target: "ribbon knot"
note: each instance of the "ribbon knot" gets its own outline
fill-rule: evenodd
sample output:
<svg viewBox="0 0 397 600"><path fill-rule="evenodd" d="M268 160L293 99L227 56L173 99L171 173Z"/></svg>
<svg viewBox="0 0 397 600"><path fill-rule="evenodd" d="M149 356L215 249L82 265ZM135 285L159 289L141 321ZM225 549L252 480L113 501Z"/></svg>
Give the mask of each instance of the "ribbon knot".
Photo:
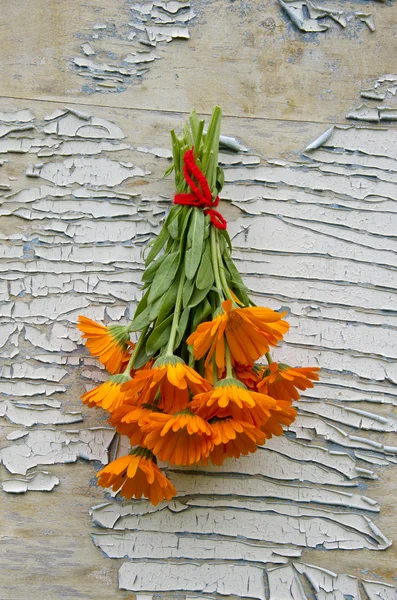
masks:
<svg viewBox="0 0 397 600"><path fill-rule="evenodd" d="M201 208L209 215L211 222L216 228L225 230L227 226L227 222L220 212L214 209L218 206L220 199L218 195L214 200L206 178L197 165L194 156L194 148L186 151L184 158L184 177L191 190L191 193L183 193L175 195L174 200L175 204L187 205Z"/></svg>

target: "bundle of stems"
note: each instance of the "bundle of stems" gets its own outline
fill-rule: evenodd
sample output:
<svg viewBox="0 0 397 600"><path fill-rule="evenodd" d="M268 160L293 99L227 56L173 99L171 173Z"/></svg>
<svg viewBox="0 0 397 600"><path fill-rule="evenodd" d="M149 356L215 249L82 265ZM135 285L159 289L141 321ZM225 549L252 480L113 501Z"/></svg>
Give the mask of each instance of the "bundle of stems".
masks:
<svg viewBox="0 0 397 600"><path fill-rule="evenodd" d="M148 497L153 504L170 499L177 493L172 482L158 467L157 460L180 466L211 462L219 466L229 457L235 458L253 452L270 437L283 434L283 425L291 425L297 414L291 403L299 398L299 391L313 386L313 381L318 379L317 367L294 367L273 361L269 349L282 340L289 327L282 313L255 305L232 259L232 244L226 228L226 221L217 208L224 181L223 171L218 164L221 110L216 106L206 132L204 123L193 110L180 138L171 130L173 161L166 174L174 173L176 192L174 202L157 237L147 246L142 296L130 325L101 325L83 316L79 317L79 326L91 354L98 357L112 374L106 382L83 395L82 401L92 407L101 407L110 413L110 422L121 435L128 435L131 446L130 454L112 462L98 473L99 484L117 491L126 498ZM140 333L135 345L129 338L132 332ZM267 364L256 362L264 356Z"/></svg>

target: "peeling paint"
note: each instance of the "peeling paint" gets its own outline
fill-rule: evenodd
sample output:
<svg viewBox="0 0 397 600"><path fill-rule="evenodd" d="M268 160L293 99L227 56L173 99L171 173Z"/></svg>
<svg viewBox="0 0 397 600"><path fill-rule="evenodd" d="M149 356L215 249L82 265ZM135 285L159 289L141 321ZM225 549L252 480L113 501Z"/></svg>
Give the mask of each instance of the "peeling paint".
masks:
<svg viewBox="0 0 397 600"><path fill-rule="evenodd" d="M99 427L86 430L75 431L48 429L38 429L31 431L22 430L13 432L6 438L15 443L0 449L0 458L2 463L10 473L25 475L28 470L39 465L47 465L59 463L69 463L74 462L79 458L86 460L97 460L103 463L107 462L107 452L114 435L114 430Z"/></svg>
<svg viewBox="0 0 397 600"><path fill-rule="evenodd" d="M121 567L119 573L119 588L134 591L141 591L150 590L163 592L172 591L184 591L210 593L217 591L223 595L234 594L241 597L259 600L266 600L262 569L255 567L240 566L236 564L231 567L221 564L213 565L207 564L199 565L181 563L177 565L168 563L154 562L150 563L124 563Z"/></svg>
<svg viewBox="0 0 397 600"><path fill-rule="evenodd" d="M371 32L375 32L375 27L374 16L370 13L357 12L355 13L358 19L366 24Z"/></svg>
<svg viewBox="0 0 397 600"><path fill-rule="evenodd" d="M83 421L83 417L81 413L77 412L61 413L59 410L47 408L43 406L32 407L31 405L22 403L14 402L0 401L0 417L6 417L10 422L28 427L39 424L50 425L70 424Z"/></svg>
<svg viewBox="0 0 397 600"><path fill-rule="evenodd" d="M172 507L145 514L133 515L121 517L114 526L113 530L134 530L138 528L151 532L175 533L179 531L188 532L192 535L211 536L215 534L221 539L232 538L237 545L240 536L253 543L260 542L271 545L277 543L282 547L338 549L356 549L383 550L389 547L391 543L372 523L368 518L357 514L337 512L298 506L290 504L268 504L256 501L223 499L219 500L198 498L189 501L182 511L173 512Z"/></svg>
<svg viewBox="0 0 397 600"><path fill-rule="evenodd" d="M354 120L376 123L380 122L397 121L397 75L389 74L381 77L376 80L372 88L361 91L360 96L366 100L367 102L350 111L346 116L346 118ZM373 21L373 16L366 13L358 13L362 16L358 17L366 23L371 30L374 26Z"/></svg>
<svg viewBox="0 0 397 600"><path fill-rule="evenodd" d="M128 24L121 20L117 14L112 22L93 25L91 34L86 32L79 35L87 40L79 46L82 56L75 56L69 64L74 72L85 79L87 83L83 87L83 91L90 93L101 92L109 93L114 92L123 92L130 85L136 85L142 82L143 77L149 70L154 63L162 57L150 49L177 39L189 39L189 25L196 15L191 7L190 2L156 0L152 2L137 3L125 1L125 9L129 14ZM115 37L122 40L124 45L128 47L128 53L116 54L109 50L109 46ZM106 62L100 61L99 56L106 57ZM111 55L112 62L107 61ZM121 15L126 11L120 10Z"/></svg>
<svg viewBox="0 0 397 600"><path fill-rule="evenodd" d="M32 472L27 478L16 478L3 480L2 484L2 488L4 492L16 494L21 494L30 491L52 491L60 482L58 478L45 471L41 472Z"/></svg>
<svg viewBox="0 0 397 600"><path fill-rule="evenodd" d="M278 0L281 7L284 12L295 26L302 32L309 33L325 32L329 29L332 22L336 23L343 29L352 24L354 17L360 21L366 24L371 32L375 31L375 26L374 17L372 13L357 12L344 8L342 3L342 9L338 9L315 3L310 0Z"/></svg>
<svg viewBox="0 0 397 600"><path fill-rule="evenodd" d="M152 510L144 503L107 505L93 510L94 531L93 540L109 557L127 557L149 567L152 556L168 567L175 559L189 561L189 573L199 560L210 566L218 558L223 566L236 558L255 565L265 559L263 553L278 544L280 561L286 558L282 550L313 548L385 550L391 544L375 523L380 506L375 500L360 493L362 482L377 478L376 470L394 463L397 449L385 444L379 436L397 431L395 417L379 415L374 404L395 403L394 337L393 302L384 304L394 278L394 226L391 222L394 209L397 148L393 131L332 127L309 146L305 162L250 160L250 154L220 156L225 168L224 196L242 211L242 215L230 223L238 266L259 304L290 307L291 343L277 349L278 358L288 363L314 364L317 357L323 366L322 383L299 403L300 416L290 429L297 439L286 437L273 440L248 459L229 460L221 467L192 467L188 471L168 468L167 473L179 491L179 500ZM305 599L307 586L322 600L357 598L365 594L362 580L299 563L290 563L264 571L269 582L270 600ZM130 562L121 568L132 574L125 584L130 590L168 594L168 581L131 583L136 573ZM380 229L374 229L373 211L380 215L387 209L389 227L379 220ZM173 592L190 590L188 583L174 584ZM232 537L234 550L222 553ZM361 406L361 402L372 402L373 412ZM377 585L376 594L383 594L382 584ZM229 566L229 577L233 577L234 564ZM303 324L304 337L297 335ZM221 582L214 592L221 593ZM375 514L375 521L365 516ZM369 435L377 432L376 441Z"/></svg>
<svg viewBox="0 0 397 600"><path fill-rule="evenodd" d="M257 302L277 309L288 305L291 328L289 342L276 349L278 359L291 364L322 364L321 384L307 391L299 406L299 416L286 437L271 440L252 457L227 461L222 468L167 469L180 494L174 502L153 508L143 501L122 505L118 500L93 509L93 541L110 557L132 559L120 571L120 585L141 595L166 594L211 598L218 594L257 598L266 597L264 574L268 580L271 600L305 597L308 588L322 600L349 597L392 597L396 589L377 582L366 582L297 562L308 548L385 550L390 542L376 524L382 506L371 497L371 482L382 468L397 464L397 449L387 437L396 433L397 421L390 411L397 404L395 334L395 216L397 153L395 132L384 123L382 130L369 127L333 127L313 141L298 161L265 160L247 150L239 140L224 138L220 161L226 170L223 200L231 202L239 213L230 223L237 265ZM11 431L0 453L4 466L16 476L3 482L3 490L20 494L40 485L43 491L53 489L54 475L34 481L30 468L85 459L105 461L114 431L80 428L81 414L66 409L72 379L88 387L106 376L95 360L86 356L74 324L80 311L101 322L129 317L138 298L142 268L141 248L158 230L170 200L135 186L131 192L126 177L138 168L131 181L148 181L145 160L158 164L159 174L168 166L169 150L143 145L134 150L116 124L69 108L55 110L42 125L24 112L24 123L11 116L6 124L17 129L0 140L0 150L8 161L19 151L43 163L31 171L38 178L3 194L2 214L17 221L11 240L6 228L1 232L0 272L4 275L1 294L0 352L6 359L1 374L3 421ZM394 78L385 75L374 89L385 100L364 98L392 109ZM132 162L127 166L117 154L128 148ZM26 428L14 431L10 421ZM74 432L63 428L75 421ZM19 129L29 123L33 131Z"/></svg>

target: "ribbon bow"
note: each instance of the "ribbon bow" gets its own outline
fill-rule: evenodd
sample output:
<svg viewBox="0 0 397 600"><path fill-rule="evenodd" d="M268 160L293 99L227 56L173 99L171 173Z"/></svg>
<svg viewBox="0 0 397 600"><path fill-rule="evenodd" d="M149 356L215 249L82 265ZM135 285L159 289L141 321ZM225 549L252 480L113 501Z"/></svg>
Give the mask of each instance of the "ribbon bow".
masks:
<svg viewBox="0 0 397 600"><path fill-rule="evenodd" d="M211 222L216 228L225 230L227 226L227 222L223 216L215 208L218 206L220 199L218 195L214 200L212 194L205 176L196 164L194 156L194 148L186 151L184 158L184 177L191 190L191 193L182 193L174 195L174 204L188 205L203 209L209 215ZM197 183L194 182L193 177L194 177Z"/></svg>

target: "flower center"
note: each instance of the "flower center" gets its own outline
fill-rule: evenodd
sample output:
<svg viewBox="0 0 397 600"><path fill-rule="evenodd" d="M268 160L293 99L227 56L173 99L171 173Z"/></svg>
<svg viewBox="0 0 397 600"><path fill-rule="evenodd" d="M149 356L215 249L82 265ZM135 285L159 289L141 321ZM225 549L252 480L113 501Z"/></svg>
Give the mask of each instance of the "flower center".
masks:
<svg viewBox="0 0 397 600"><path fill-rule="evenodd" d="M227 330L232 331L233 331L239 328L243 325L243 320L241 316L235 311L231 311L228 316L227 326Z"/></svg>

